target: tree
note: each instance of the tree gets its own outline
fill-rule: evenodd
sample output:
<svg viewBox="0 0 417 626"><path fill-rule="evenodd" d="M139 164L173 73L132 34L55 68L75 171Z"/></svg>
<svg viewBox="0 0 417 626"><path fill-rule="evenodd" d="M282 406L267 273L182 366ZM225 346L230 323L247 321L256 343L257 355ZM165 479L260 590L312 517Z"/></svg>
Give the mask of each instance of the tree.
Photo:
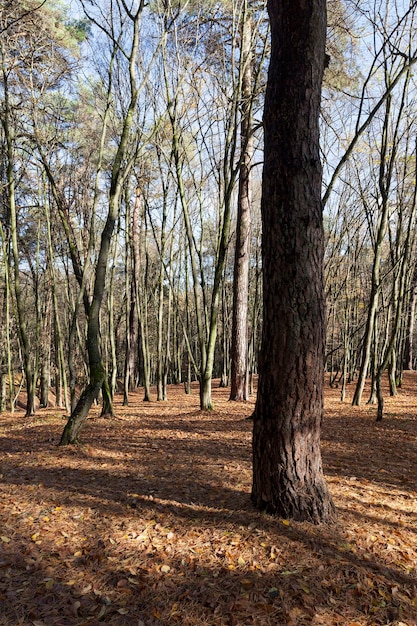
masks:
<svg viewBox="0 0 417 626"><path fill-rule="evenodd" d="M415 265L411 277L409 291L409 297L405 335L405 340L403 362L402 368L410 371L414 369L413 359L414 335L415 318L417 298L417 266Z"/></svg>
<svg viewBox="0 0 417 626"><path fill-rule="evenodd" d="M86 347L88 352L90 381L84 390L74 408L61 436L60 445L64 445L74 443L93 403L106 381L106 373L103 363L100 341L100 311L105 289L107 268L109 259L112 236L119 213L119 205L124 182L133 164L133 160L129 152L134 117L139 95L136 61L139 47L139 26L144 4L140 3L135 13L125 12L130 21L131 37L130 45L125 55L128 66L130 89L128 104L123 117L122 127L118 145L111 169L107 216L101 234L99 250L94 270L94 282L93 293L88 315ZM128 28L126 22L121 25L121 30ZM121 41L117 41L118 47Z"/></svg>
<svg viewBox="0 0 417 626"><path fill-rule="evenodd" d="M233 206L241 162L245 161L248 178L252 142L250 122L254 99L254 89L259 83L264 58L263 49L255 64L251 53L256 36L252 33L249 20L251 14L245 1L238 1L224 6L220 3L209 10L203 19L200 11L191 19L185 8L173 24L173 31L165 49L164 78L172 138L171 161L184 221L189 257L195 320L198 339L198 349L194 359L197 364L200 387L200 408L205 411L213 408L211 392L212 376L215 371L217 339L221 301L229 248ZM239 119L246 117L244 135L239 141ZM261 17L253 22L253 33L259 33L262 22ZM247 250L248 232L243 232L241 238L246 243L239 248ZM247 180L242 191L248 204ZM242 358L246 378L246 351ZM242 32L242 22L246 22L245 36ZM210 213L214 216L215 223L207 218ZM248 298L242 292L242 302ZM247 344L246 333L241 338ZM202 94L211 94L206 99ZM190 40L196 43L190 47Z"/></svg>
<svg viewBox="0 0 417 626"><path fill-rule="evenodd" d="M362 57L361 68L351 79L342 90L334 80L333 50L327 78L333 78L325 87L324 119L325 141L323 148L326 189L323 199L328 227L326 280L329 294L328 311L331 330L328 339L328 366L331 372L343 369L343 373L337 382L338 371L330 376L331 385L343 380L342 400L345 396L346 384L358 377L353 403L360 404L366 379L371 376L372 382L369 403L382 402L378 387L381 375L388 369L391 394L401 382L401 367L406 333L404 315L408 306L412 307L412 264L414 244L409 238L408 233L412 210L412 181L414 177L414 160L410 138L414 136L415 108L415 83L413 66L416 62L415 33L416 4L393 1L367 3L366 10L358 4L350 11L346 22L347 32L356 33L355 40L347 49ZM411 311L410 322L415 317Z"/></svg>
<svg viewBox="0 0 417 626"><path fill-rule="evenodd" d="M334 508L323 474L320 447L320 428L323 412L323 390L325 323L325 310L323 278L323 256L324 240L321 197L321 182L322 168L319 155L319 116L321 85L325 62L326 0L269 0L268 6L271 28L271 55L264 111L265 152L264 159L262 206L263 236L263 341L261 349L258 395L254 415L253 446L253 476L252 499L256 507L286 518L316 522L328 521L334 516Z"/></svg>
<svg viewBox="0 0 417 626"><path fill-rule="evenodd" d="M37 3L30 0L25 3L2 3L0 10L0 31L7 34L0 39L0 89L2 96L0 111L0 124L4 138L4 159L6 164L3 183L7 191L7 207L3 217L10 235L10 270L13 276L14 297L20 347L22 353L27 392L26 415L31 416L35 411L35 402L39 343L31 336L29 318L25 309L26 290L22 276L23 239L20 235L20 230L28 227L22 223L26 215L19 205L19 200L26 196L22 183L23 176L31 166L27 154L30 149L25 139L28 133L27 104L35 94L45 94L55 89L69 70L73 48L71 37L66 29L61 12L42 7L44 3ZM39 313L39 301L35 291L35 310ZM35 339L38 336L39 314L36 323Z"/></svg>
<svg viewBox="0 0 417 626"><path fill-rule="evenodd" d="M415 17L416 5L413 1L407 7L401 3L394 2L392 7L388 1L385 6L385 16L381 12L380 3L374 3L373 12L371 9L364 30L370 26L371 38L363 36L364 53L367 57L372 48L371 39L375 47L370 66L361 86L360 94L354 94L352 111L348 114L344 107L341 114L344 119L354 123L354 127L349 129L347 136L342 141L338 138L340 152L337 156L337 166L333 168L334 150L331 150L332 158L329 164L331 172L323 198L323 205L326 206L335 185L341 176L341 172L353 153L364 133L377 117L380 110L417 61L417 53L413 44L413 35L415 31ZM391 67L389 84L385 84L385 89L375 97L371 90L374 86L374 79L379 87L381 80L381 71L386 75L388 59ZM359 11L360 20L369 12Z"/></svg>
<svg viewBox="0 0 417 626"><path fill-rule="evenodd" d="M252 85L252 66L251 18L248 8L248 3L244 0L242 12L241 40L242 104L241 131L242 151L240 164L234 269L232 324L231 349L231 370L230 381L231 385L230 400L248 400L248 330L247 328L249 281L251 209L251 187L250 172L253 152L251 91Z"/></svg>

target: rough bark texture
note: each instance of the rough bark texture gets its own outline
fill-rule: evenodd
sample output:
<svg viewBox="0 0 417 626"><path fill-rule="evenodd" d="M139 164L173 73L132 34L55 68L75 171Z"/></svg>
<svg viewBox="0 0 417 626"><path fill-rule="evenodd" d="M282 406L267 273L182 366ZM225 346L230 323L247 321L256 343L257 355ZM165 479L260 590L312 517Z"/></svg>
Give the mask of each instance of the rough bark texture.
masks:
<svg viewBox="0 0 417 626"><path fill-rule="evenodd" d="M315 522L328 521L333 517L334 507L323 476L320 448L320 428L323 410L323 392L325 321L323 278L323 233L321 197L321 171L318 124L326 26L326 0L269 0L268 7L271 24L272 49L264 114L265 148L262 207L263 231L264 321L258 396L254 416L253 460L254 464L252 498L256 507L283 517Z"/></svg>

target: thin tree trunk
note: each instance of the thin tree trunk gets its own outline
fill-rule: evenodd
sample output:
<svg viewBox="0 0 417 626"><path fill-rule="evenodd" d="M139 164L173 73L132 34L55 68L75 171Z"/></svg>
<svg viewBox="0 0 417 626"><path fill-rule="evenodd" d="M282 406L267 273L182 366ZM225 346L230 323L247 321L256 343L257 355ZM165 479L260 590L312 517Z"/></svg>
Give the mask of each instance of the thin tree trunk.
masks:
<svg viewBox="0 0 417 626"><path fill-rule="evenodd" d="M129 106L125 115L120 139L114 159L112 167L109 195L109 204L107 218L101 236L99 252L95 268L94 285L93 295L88 317L86 345L89 359L89 368L90 382L82 394L65 427L61 438L60 445L65 445L77 441L80 430L86 418L92 403L96 400L101 389L103 389L103 411L109 414L114 413L107 379L101 352L99 318L105 288L107 268L110 252L111 241L119 210L119 202L124 179L134 162L130 161L128 166L123 166L128 148L128 143L132 128L139 94L136 82L136 65L139 40L139 20L143 7L141 3L134 14L129 13L133 29L129 60L130 98Z"/></svg>
<svg viewBox="0 0 417 626"><path fill-rule="evenodd" d="M7 400L6 381L7 379L6 374L2 371L0 371L0 413L5 412L7 407Z"/></svg>
<svg viewBox="0 0 417 626"><path fill-rule="evenodd" d="M3 252L3 257L5 272L5 328L6 350L8 386L8 392L10 408L10 412L13 413L15 409L14 371L13 373L10 331L10 299L11 295L10 278L9 247L1 222L0 223L0 234L2 242Z"/></svg>
<svg viewBox="0 0 417 626"><path fill-rule="evenodd" d="M109 308L109 330L108 328L111 351L111 369L109 382L109 386L111 398L113 397L117 390L117 361L116 338L116 331L114 321L114 279L117 260L117 242L114 246L113 255L113 260L109 284L108 304Z"/></svg>
<svg viewBox="0 0 417 626"><path fill-rule="evenodd" d="M164 294L165 261L166 243L167 207L167 186L163 182L163 209L159 250L160 256L160 261L158 281L158 301L157 324L157 370L156 375L157 397L157 401L163 401L167 400L166 391L166 385L164 385L164 379L166 375L165 369L164 346L164 334L167 330L164 326L165 301ZM165 352L167 347L170 343L165 341Z"/></svg>
<svg viewBox="0 0 417 626"><path fill-rule="evenodd" d="M97 399L100 391L105 383L106 373L103 364L100 345L99 315L104 292L106 272L111 238L116 220L117 206L113 201L109 208L109 212L102 235L99 255L96 268L93 300L90 309L87 327L87 339L86 344L89 360L89 367L90 381L74 408L61 436L60 445L75 443L78 439L79 433L93 402Z"/></svg>
<svg viewBox="0 0 417 626"><path fill-rule="evenodd" d="M130 224L129 203L127 198L125 202L126 208L126 224L129 224L129 228L127 229L125 241L125 266L126 270L125 275L125 324L126 328L125 337L125 350L124 373L123 388L124 390L123 405L128 407L129 401L130 382L132 377L132 368L131 364L132 360L131 349L131 322L132 304L132 287L131 276L130 251ZM137 308L133 305L133 312Z"/></svg>
<svg viewBox="0 0 417 626"><path fill-rule="evenodd" d="M386 184L384 177L385 158L388 146L388 130L389 114L391 106L391 98L388 98L384 121L384 126L382 138L381 155L381 166L379 178L379 188L381 195L381 205L376 236L374 246L374 255L372 271L370 300L368 308L368 312L363 345L361 362L355 391L352 404L358 406L361 404L363 392L371 355L372 340L375 335L375 325L378 309L381 284L380 272L384 240L388 225L389 209L389 205Z"/></svg>
<svg viewBox="0 0 417 626"><path fill-rule="evenodd" d="M222 290L222 325L221 323L222 331L222 367L220 385L221 388L226 388L229 383L230 349L230 339L229 306L227 294L226 282L224 280Z"/></svg>
<svg viewBox="0 0 417 626"><path fill-rule="evenodd" d="M410 298L408 307L406 332L403 363L403 368L407 370L414 370L414 357L413 353L414 343L414 333L417 297L417 264L414 269L410 290Z"/></svg>
<svg viewBox="0 0 417 626"><path fill-rule="evenodd" d="M397 363L396 352L394 348L393 350L389 364L388 371L389 380L390 396L393 397L398 395L397 387L396 372L396 361Z"/></svg>
<svg viewBox="0 0 417 626"><path fill-rule="evenodd" d="M370 355L370 365L371 385L370 396L366 404L376 404L378 391L377 390L377 375L379 352L379 325L378 316L375 316L373 327L373 338L371 346Z"/></svg>
<svg viewBox="0 0 417 626"><path fill-rule="evenodd" d="M35 390L34 371L32 357L26 318L26 313L23 303L23 296L20 278L17 213L15 195L14 160L13 137L13 132L10 123L10 106L9 101L8 78L3 63L4 114L2 121L6 144L7 165L6 169L8 196L8 205L10 221L11 247L12 251L14 278L14 289L16 305L18 329L19 338L23 356L26 384L26 391L27 395L26 406L26 417L35 414Z"/></svg>
<svg viewBox="0 0 417 626"><path fill-rule="evenodd" d="M249 348L249 391L250 395L254 395L254 375L257 369L259 350L259 323L262 305L261 300L261 289L260 285L261 281L259 264L260 260L260 253L257 246L255 253L255 274L254 281L255 285L254 289L253 300L251 308L251 328Z"/></svg>
<svg viewBox="0 0 417 626"><path fill-rule="evenodd" d="M241 51L242 83L242 105L241 138L242 149L239 178L236 239L234 270L232 325L231 347L230 400L237 401L246 401L248 396L248 315L249 277L251 218L251 163L253 155L252 120L252 106L251 102L252 82L252 31L248 0L245 0L242 17Z"/></svg>
<svg viewBox="0 0 417 626"><path fill-rule="evenodd" d="M55 383L56 403L60 408L64 404L67 411L71 409L68 397L67 378L66 376L64 351L61 326L60 314L58 304L56 285L56 279L53 254L50 215L50 207L45 195L45 200L44 204L45 210L44 212L47 230L48 269L49 269L54 325L56 363L55 366Z"/></svg>
<svg viewBox="0 0 417 626"><path fill-rule="evenodd" d="M144 396L143 400L148 403L151 399L150 384L150 360L149 347L148 324L148 294L147 290L148 284L148 253L147 236L146 213L144 209L141 221L141 192L139 187L136 192L133 221L133 233L132 238L133 248L135 296L139 326L139 336L140 348L142 359L142 371L144 391ZM141 252L145 258L141 260ZM141 281L141 273L143 273L143 278Z"/></svg>

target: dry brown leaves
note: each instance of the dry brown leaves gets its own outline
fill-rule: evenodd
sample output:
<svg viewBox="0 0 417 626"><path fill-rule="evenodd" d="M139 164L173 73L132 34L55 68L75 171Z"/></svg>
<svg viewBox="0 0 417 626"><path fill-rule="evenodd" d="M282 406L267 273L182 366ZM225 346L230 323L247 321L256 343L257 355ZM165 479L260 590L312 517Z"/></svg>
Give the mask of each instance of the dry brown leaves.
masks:
<svg viewBox="0 0 417 626"><path fill-rule="evenodd" d="M416 488L417 442L416 399L417 375L409 373L399 397L387 399L385 421L375 424L375 406L352 407L339 401L339 390L326 390L326 416L323 432L323 455L326 474L339 513L336 525L319 527L276 519L254 511L250 503L251 471L251 422L247 420L255 403L228 403L228 391L214 387L215 411L199 413L197 389L188 397L181 387L171 387L167 403L143 403L141 393L133 394L128 408L117 403L117 419L103 420L93 415L84 428L82 445L57 448L64 422L58 410L42 410L29 422L20 413L0 415L0 624L44 626L118 625L249 626L363 626L380 625L415 626L417 622L417 517Z"/></svg>

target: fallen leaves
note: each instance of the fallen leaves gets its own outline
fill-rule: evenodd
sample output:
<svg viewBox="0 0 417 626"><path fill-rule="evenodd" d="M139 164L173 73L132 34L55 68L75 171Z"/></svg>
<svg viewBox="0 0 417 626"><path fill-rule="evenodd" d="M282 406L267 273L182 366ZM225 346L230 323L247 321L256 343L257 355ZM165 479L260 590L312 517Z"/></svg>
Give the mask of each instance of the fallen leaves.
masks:
<svg viewBox="0 0 417 626"><path fill-rule="evenodd" d="M128 408L116 405L122 420L91 420L83 433L86 445L57 449L53 442L59 437L63 422L54 416L21 430L18 416L0 415L0 447L4 455L0 493L0 599L7 624L20 624L20 616L35 626L129 625L236 626L247 624L258 626L369 626L389 623L398 626L414 626L417 622L416 548L417 520L410 468L417 465L417 423L407 417L412 396L401 406L403 396L386 402L398 402L397 417L376 428L369 407L352 409L328 393L323 441L325 467L339 514L336 526L318 528L284 519L278 521L251 509L251 424L243 418L253 412L253 401L236 407L227 402L227 390L213 389L216 410L202 415L198 410L198 393L185 397L182 388L171 388L168 403L142 404L140 395L133 394ZM417 375L411 375L410 390L417 385ZM407 455L401 453L407 443Z"/></svg>

